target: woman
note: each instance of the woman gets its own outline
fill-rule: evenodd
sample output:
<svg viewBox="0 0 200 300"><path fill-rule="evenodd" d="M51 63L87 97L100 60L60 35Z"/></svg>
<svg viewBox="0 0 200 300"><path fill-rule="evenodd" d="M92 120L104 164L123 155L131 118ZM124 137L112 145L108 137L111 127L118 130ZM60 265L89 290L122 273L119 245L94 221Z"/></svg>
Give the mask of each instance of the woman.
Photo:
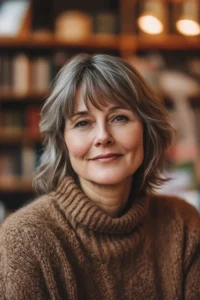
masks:
<svg viewBox="0 0 200 300"><path fill-rule="evenodd" d="M60 72L51 95L43 107L40 128L44 137L45 149L40 165L34 180L35 188L42 196L14 214L5 221L0 230L0 291L1 299L33 299L37 300L44 299L102 299L111 300L128 299L200 299L199 281L200 269L199 251L200 247L200 220L198 212L186 202L175 197L155 195L152 190L163 182L161 175L164 151L171 141L171 130L164 107L153 95L136 71L120 58L104 55L89 55L84 54L74 57Z"/></svg>

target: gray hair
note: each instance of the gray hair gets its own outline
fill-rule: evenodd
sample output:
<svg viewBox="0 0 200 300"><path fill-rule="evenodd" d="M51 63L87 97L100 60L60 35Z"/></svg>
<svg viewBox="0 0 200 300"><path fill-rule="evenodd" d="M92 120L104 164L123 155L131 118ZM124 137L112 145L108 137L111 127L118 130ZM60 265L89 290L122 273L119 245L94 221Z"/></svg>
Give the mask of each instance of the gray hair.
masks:
<svg viewBox="0 0 200 300"><path fill-rule="evenodd" d="M163 183L161 175L163 167L164 153L165 149L170 145L172 138L172 129L168 121L168 117L166 109L161 101L156 98L137 71L124 60L118 57L102 54L91 55L87 54L79 54L70 60L60 71L56 79L51 93L44 105L41 114L40 130L44 138L44 152L41 158L41 162L36 172L33 183L35 188L38 193L43 194L53 191L65 176L72 176L77 181L77 177L71 166L68 153L67 147L64 140L64 128L66 119L71 117L76 109L75 99L77 90L81 84L82 95L86 105L92 103L95 107L99 108L110 100L114 100L120 104L127 106L135 112L142 123L144 128L144 159L142 164L135 173L133 182L135 190L141 193L147 193Z"/></svg>

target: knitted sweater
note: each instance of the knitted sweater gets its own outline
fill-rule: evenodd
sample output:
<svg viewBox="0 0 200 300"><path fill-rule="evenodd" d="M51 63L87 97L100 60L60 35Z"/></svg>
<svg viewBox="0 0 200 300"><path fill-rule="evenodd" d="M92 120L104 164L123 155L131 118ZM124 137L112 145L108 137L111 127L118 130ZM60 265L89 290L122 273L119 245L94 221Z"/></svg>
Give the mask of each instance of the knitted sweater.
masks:
<svg viewBox="0 0 200 300"><path fill-rule="evenodd" d="M129 208L119 217L113 218L105 214L88 199L76 185L71 178L65 178L56 191L40 198L8 217L0 228L0 300L38 300L45 299L82 300L86 299L97 300L154 300L200 299L200 216L195 209L184 201L175 197L159 196L154 195L137 199L129 199L130 203Z"/></svg>

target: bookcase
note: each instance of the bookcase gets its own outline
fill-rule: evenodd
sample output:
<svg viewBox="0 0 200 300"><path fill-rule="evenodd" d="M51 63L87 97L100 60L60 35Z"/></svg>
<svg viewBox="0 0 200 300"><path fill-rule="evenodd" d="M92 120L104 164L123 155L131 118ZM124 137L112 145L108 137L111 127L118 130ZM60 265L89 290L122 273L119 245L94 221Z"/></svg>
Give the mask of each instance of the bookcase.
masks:
<svg viewBox="0 0 200 300"><path fill-rule="evenodd" d="M32 174L39 161L42 150L41 137L38 128L40 109L49 92L49 88L54 77L63 64L71 57L79 52L96 53L108 53L127 58L150 51L162 51L170 54L191 51L191 55L198 56L200 48L200 36L188 37L179 34L168 26L168 31L161 35L153 36L141 34L136 23L136 15L138 11L139 0L120 0L96 1L88 0L83 2L79 1L52 1L43 1L33 0L31 10L32 18L31 22L32 26L22 34L16 37L0 37L0 200L7 201L9 207L15 208L35 196L31 184ZM86 12L91 18L92 29L89 35L83 39L71 40L59 38L54 34L55 28L55 19L64 10L77 10ZM198 111L200 106L200 96L197 95L191 99ZM178 1L166 0L170 13L172 4Z"/></svg>

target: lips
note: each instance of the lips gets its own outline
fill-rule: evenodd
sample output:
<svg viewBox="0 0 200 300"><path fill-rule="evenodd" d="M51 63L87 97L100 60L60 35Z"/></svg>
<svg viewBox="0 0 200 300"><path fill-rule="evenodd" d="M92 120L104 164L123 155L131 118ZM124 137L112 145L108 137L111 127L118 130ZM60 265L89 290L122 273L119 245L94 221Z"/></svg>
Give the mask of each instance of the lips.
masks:
<svg viewBox="0 0 200 300"><path fill-rule="evenodd" d="M105 161L109 161L117 158L123 155L116 153L109 153L107 154L102 154L97 156L93 158L92 159L92 160Z"/></svg>

